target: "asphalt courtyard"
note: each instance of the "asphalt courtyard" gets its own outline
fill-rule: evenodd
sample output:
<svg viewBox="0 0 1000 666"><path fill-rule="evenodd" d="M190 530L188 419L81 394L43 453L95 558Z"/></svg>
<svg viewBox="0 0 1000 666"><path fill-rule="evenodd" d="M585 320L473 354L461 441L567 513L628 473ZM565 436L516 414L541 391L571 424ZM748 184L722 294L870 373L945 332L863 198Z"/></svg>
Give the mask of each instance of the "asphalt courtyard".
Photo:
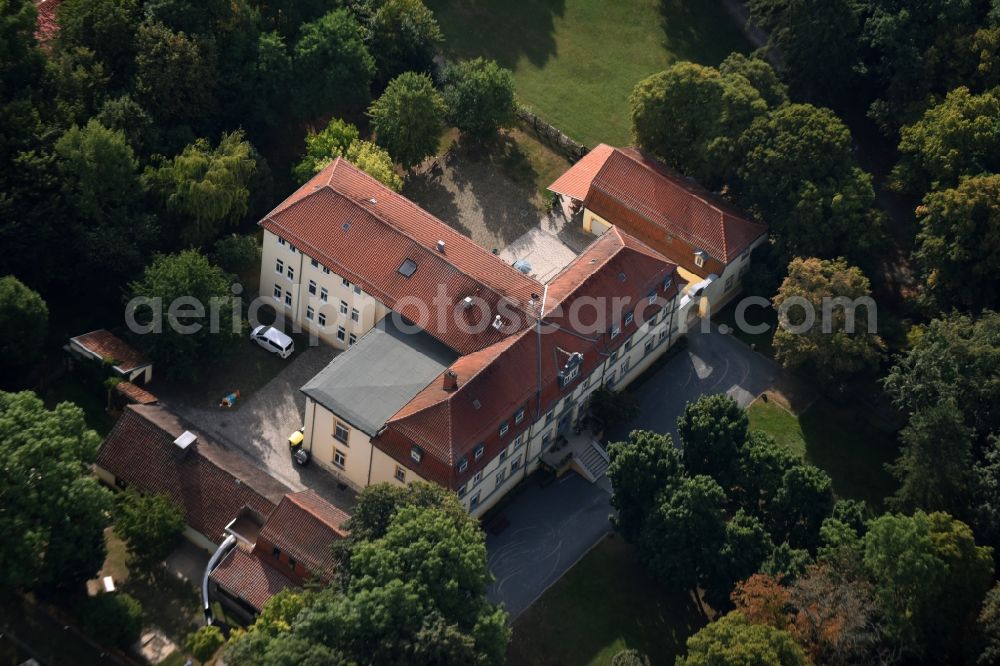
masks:
<svg viewBox="0 0 1000 666"><path fill-rule="evenodd" d="M488 562L495 579L488 593L492 601L503 602L513 619L522 613L610 531L609 517L612 513L610 486L605 477L599 484L591 484L571 472L545 488L531 478L512 500L490 519L487 529ZM687 345L632 390L640 402L641 412L635 420L610 434L609 441L624 438L632 429L646 429L669 433L676 438L676 421L687 403L707 394L726 393L744 407L765 390L794 391L795 384L778 365L731 336L722 334L713 327L705 333L698 328L687 332Z"/></svg>

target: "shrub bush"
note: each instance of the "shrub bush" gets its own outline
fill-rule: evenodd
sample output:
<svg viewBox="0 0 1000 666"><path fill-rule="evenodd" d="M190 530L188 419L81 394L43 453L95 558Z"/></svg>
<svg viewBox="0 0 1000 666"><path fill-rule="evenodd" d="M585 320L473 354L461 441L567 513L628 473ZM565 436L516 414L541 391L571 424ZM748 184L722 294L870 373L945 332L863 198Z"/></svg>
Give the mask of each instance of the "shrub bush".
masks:
<svg viewBox="0 0 1000 666"><path fill-rule="evenodd" d="M213 262L227 272L238 275L252 268L259 266L261 255L261 244L257 237L252 234L245 235L231 234L217 240L214 246L212 257Z"/></svg>
<svg viewBox="0 0 1000 666"><path fill-rule="evenodd" d="M143 610L140 602L129 594L116 592L91 598L84 604L80 619L87 633L102 643L127 649L140 638L143 624Z"/></svg>
<svg viewBox="0 0 1000 666"><path fill-rule="evenodd" d="M638 650L632 649L624 649L614 655L611 661L611 666L649 666L650 662L649 658Z"/></svg>
<svg viewBox="0 0 1000 666"><path fill-rule="evenodd" d="M211 659L224 643L225 639L220 629L216 626L203 626L196 631L189 634L186 639L185 644L187 650L200 662L204 663Z"/></svg>

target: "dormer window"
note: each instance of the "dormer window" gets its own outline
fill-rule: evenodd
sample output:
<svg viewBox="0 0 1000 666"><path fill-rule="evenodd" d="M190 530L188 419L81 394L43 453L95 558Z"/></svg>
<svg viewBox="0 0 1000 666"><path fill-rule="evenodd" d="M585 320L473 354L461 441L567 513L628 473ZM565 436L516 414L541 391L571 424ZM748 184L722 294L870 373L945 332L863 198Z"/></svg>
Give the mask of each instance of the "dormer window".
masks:
<svg viewBox="0 0 1000 666"><path fill-rule="evenodd" d="M409 259L405 259L402 263L398 269L398 272L405 277L409 278L413 275L417 268L417 264L413 260Z"/></svg>
<svg viewBox="0 0 1000 666"><path fill-rule="evenodd" d="M559 375L560 388L562 388L566 386L579 376L581 365L582 367L583 355L577 352L570 356Z"/></svg>
<svg viewBox="0 0 1000 666"><path fill-rule="evenodd" d="M655 290L652 290L648 295L648 304L652 305L656 303L657 294Z"/></svg>
<svg viewBox="0 0 1000 666"><path fill-rule="evenodd" d="M468 462L467 458L463 457L458 464L458 472L461 473L465 472L468 467Z"/></svg>
<svg viewBox="0 0 1000 666"><path fill-rule="evenodd" d="M483 456L485 451L485 447L484 443L479 443L476 447L474 451L474 457L476 461L480 460Z"/></svg>
<svg viewBox="0 0 1000 666"><path fill-rule="evenodd" d="M627 326L631 324L634 318L634 311L630 311L625 314L624 319L624 325Z"/></svg>
<svg viewBox="0 0 1000 666"><path fill-rule="evenodd" d="M509 422L505 421L500 425L499 430L499 435L502 437L508 432L509 428Z"/></svg>
<svg viewBox="0 0 1000 666"><path fill-rule="evenodd" d="M694 262L697 267L703 267L708 254L701 250L699 250L694 253Z"/></svg>
<svg viewBox="0 0 1000 666"><path fill-rule="evenodd" d="M611 328L609 334L612 339L616 337L620 334L620 329L621 331L620 325L615 324Z"/></svg>
<svg viewBox="0 0 1000 666"><path fill-rule="evenodd" d="M525 412L524 408L520 408L515 414L514 420L516 424L520 424L524 420Z"/></svg>
<svg viewBox="0 0 1000 666"><path fill-rule="evenodd" d="M413 445L410 452L411 459L417 463L421 463L423 452L419 446Z"/></svg>
<svg viewBox="0 0 1000 666"><path fill-rule="evenodd" d="M667 277L664 281L663 286L664 291L667 292L671 288L672 284L672 279L671 277Z"/></svg>

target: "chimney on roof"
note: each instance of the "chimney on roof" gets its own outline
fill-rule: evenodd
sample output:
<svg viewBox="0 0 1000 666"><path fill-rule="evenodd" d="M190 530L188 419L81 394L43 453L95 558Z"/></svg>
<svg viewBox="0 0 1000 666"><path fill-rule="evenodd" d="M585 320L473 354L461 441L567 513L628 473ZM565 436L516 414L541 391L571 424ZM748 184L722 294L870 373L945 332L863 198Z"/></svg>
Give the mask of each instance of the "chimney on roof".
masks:
<svg viewBox="0 0 1000 666"><path fill-rule="evenodd" d="M174 444L182 451L186 451L190 445L196 441L196 435L189 431L186 430L174 440Z"/></svg>
<svg viewBox="0 0 1000 666"><path fill-rule="evenodd" d="M438 240L437 243L437 248L438 252L443 253L444 253L445 249L445 241L443 240Z"/></svg>
<svg viewBox="0 0 1000 666"><path fill-rule="evenodd" d="M470 308L473 304L473 300L471 296L468 296L463 299L462 304L463 302L463 309L467 309Z"/></svg>
<svg viewBox="0 0 1000 666"><path fill-rule="evenodd" d="M452 391L458 388L457 374L451 370L445 370L443 377L443 389L446 391Z"/></svg>

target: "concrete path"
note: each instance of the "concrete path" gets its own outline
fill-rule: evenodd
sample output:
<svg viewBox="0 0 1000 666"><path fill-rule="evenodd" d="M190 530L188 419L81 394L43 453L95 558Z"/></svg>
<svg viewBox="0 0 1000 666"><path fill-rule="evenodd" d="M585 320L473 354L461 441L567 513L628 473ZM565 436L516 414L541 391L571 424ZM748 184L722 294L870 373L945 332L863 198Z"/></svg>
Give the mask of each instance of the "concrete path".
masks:
<svg viewBox="0 0 1000 666"><path fill-rule="evenodd" d="M593 485L574 473L570 473L544 488L531 479L508 506L491 524L505 522L509 525L498 534L487 532L488 565L496 580L487 593L491 600L503 603L513 619L525 610L612 529L608 518L613 511L610 502L610 489L607 484Z"/></svg>

